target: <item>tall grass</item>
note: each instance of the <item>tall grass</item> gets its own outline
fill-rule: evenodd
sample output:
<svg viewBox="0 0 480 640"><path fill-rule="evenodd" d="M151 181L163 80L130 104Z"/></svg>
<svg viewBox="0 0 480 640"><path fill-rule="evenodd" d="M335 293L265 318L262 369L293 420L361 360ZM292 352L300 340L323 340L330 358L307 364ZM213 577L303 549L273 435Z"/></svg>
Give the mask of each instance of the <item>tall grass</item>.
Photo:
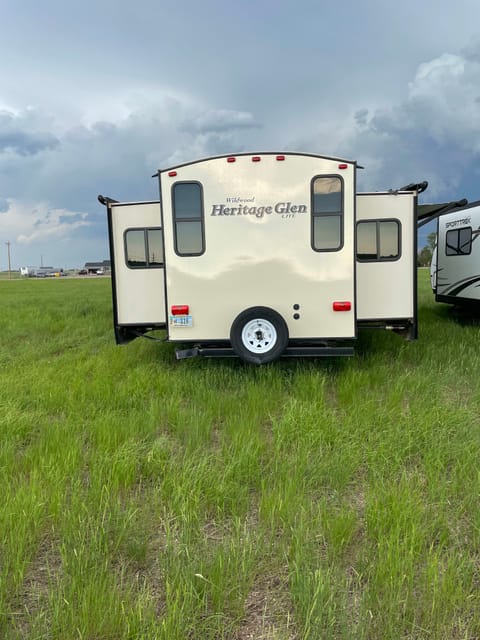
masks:
<svg viewBox="0 0 480 640"><path fill-rule="evenodd" d="M120 348L113 344L109 280L101 279L0 282L1 303L0 386L1 423L0 476L3 497L0 512L0 637L38 639L293 639L480 638L479 565L480 527L478 459L480 452L478 321L453 315L447 307L433 303L425 272L420 272L420 340L406 344L396 335L372 331L361 334L354 359L286 360L257 369L233 360L175 361L172 345L139 340Z"/></svg>

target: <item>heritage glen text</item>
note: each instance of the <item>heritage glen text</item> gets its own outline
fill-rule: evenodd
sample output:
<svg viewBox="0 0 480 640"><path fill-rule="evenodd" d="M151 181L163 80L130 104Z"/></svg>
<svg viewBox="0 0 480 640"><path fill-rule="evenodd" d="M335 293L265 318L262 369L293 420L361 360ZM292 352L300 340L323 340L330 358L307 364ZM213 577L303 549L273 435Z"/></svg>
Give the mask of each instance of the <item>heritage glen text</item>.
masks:
<svg viewBox="0 0 480 640"><path fill-rule="evenodd" d="M258 218L262 218L265 215L269 215L273 213L282 214L286 214L307 213L307 206L303 204L294 204L290 202L280 202L270 206L250 206L244 205L235 207L228 207L223 204L216 204L212 205L211 216L227 216L252 215Z"/></svg>

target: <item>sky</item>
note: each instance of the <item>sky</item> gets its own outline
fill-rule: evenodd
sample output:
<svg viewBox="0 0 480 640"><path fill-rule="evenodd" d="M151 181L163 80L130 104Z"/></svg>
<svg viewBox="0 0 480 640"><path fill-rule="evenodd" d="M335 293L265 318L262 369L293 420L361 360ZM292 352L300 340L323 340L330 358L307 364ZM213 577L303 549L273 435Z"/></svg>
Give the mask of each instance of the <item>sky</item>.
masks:
<svg viewBox="0 0 480 640"><path fill-rule="evenodd" d="M428 179L429 187L421 199L425 202L480 198L480 7L478 0L405 0L401 3L385 0L329 2L318 0L214 0L165 2L161 0L85 0L76 3L66 0L0 0L0 271L8 268L6 243L10 241L11 267L47 265L69 269L109 258L105 208L96 201L99 193L121 201L158 199L158 183L150 176L161 168L210 156L245 151L300 151L355 160L365 168L359 172L358 190L382 190ZM424 244L428 228L419 241Z"/></svg>

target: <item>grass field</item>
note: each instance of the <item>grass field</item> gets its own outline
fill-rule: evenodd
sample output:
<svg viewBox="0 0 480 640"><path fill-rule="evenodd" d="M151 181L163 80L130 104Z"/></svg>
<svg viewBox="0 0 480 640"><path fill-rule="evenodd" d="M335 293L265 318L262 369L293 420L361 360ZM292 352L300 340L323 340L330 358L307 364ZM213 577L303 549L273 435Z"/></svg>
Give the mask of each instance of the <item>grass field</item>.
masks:
<svg viewBox="0 0 480 640"><path fill-rule="evenodd" d="M354 359L288 360L258 368L232 360L175 361L173 345L138 340L124 347L114 346L109 279L16 280L0 282L0 413L1 417L0 600L0 638L5 639L145 639L186 640L398 639L471 640L480 637L480 461L479 323L459 320L444 306L434 304L425 270L420 272L420 340L411 344L388 332L367 331L360 337Z"/></svg>

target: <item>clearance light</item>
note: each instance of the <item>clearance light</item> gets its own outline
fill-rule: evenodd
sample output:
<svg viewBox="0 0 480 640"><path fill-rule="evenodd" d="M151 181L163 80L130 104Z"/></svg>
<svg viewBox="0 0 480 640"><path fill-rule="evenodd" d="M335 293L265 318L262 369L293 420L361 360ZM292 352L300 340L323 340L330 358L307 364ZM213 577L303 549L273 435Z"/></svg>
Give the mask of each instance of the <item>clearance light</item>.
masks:
<svg viewBox="0 0 480 640"><path fill-rule="evenodd" d="M178 315L188 315L189 311L189 305L172 305L171 308L171 314L175 316Z"/></svg>
<svg viewBox="0 0 480 640"><path fill-rule="evenodd" d="M228 157L227 159L227 163L234 163L236 160L236 158L234 157Z"/></svg>
<svg viewBox="0 0 480 640"><path fill-rule="evenodd" d="M261 157L259 156L253 156L252 158L252 162L259 162L261 161Z"/></svg>
<svg viewBox="0 0 480 640"><path fill-rule="evenodd" d="M276 155L276 160L279 161L283 161L285 160L285 156L283 155L278 155L277 157Z"/></svg>
<svg viewBox="0 0 480 640"><path fill-rule="evenodd" d="M348 168L348 164L344 163L340 164L338 166L339 169L343 170Z"/></svg>
<svg viewBox="0 0 480 640"><path fill-rule="evenodd" d="M175 171L170 171L168 174L169 177L173 177L177 176L177 172Z"/></svg>
<svg viewBox="0 0 480 640"><path fill-rule="evenodd" d="M334 302L333 303L333 310L338 312L341 311L350 311L351 309L351 302L349 301L336 301Z"/></svg>

